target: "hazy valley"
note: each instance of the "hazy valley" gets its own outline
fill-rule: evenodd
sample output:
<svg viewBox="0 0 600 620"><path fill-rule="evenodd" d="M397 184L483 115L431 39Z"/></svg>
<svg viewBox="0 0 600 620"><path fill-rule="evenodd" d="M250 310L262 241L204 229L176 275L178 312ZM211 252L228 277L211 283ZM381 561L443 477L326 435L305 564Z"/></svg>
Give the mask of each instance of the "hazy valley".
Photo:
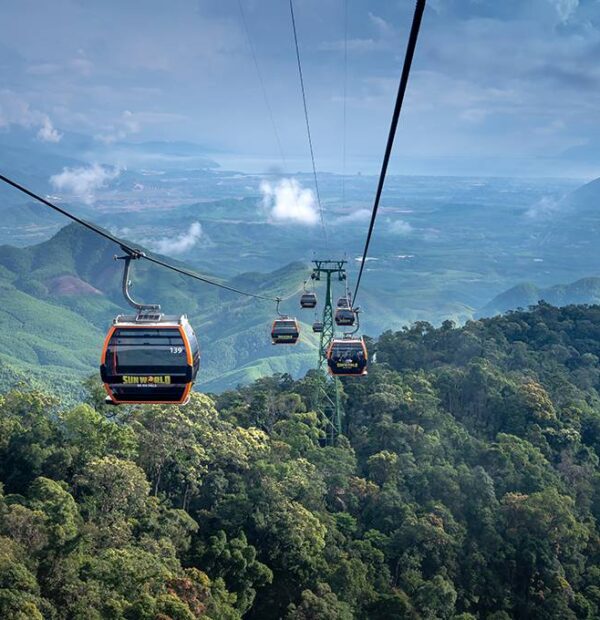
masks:
<svg viewBox="0 0 600 620"><path fill-rule="evenodd" d="M300 289L312 257L346 257L351 280L356 273L376 178L368 175L320 175L328 235L327 244L318 223L276 217L275 210L284 184L296 183L299 193L310 187L309 175L276 173L257 176L222 170L192 144L157 144L135 145L133 161L149 167L113 167L86 163L87 152L65 142L59 147L82 157L68 157L48 146L39 153L33 145L16 147L14 134L4 134L0 162L16 178L135 244L183 262L204 273L233 282L236 286L288 297ZM388 179L377 230L366 269L369 275L359 298L364 332L373 335L420 320L438 324L449 318L459 323L493 310L499 311L537 301L539 290L593 276L600 270L600 257L592 251L599 221L594 209L600 187L577 180L395 176ZM73 384L94 370L103 333L113 316L125 308L120 294L119 267L111 258L119 250L72 226L60 231L69 222L4 186L0 191L2 291L2 320L17 329L5 330L0 352L5 363L37 376L65 374ZM140 265L135 274L135 293L146 301L162 303L165 310L189 314L198 332L204 354L199 389L219 390L276 371L300 375L314 363L316 341L309 328L315 314L298 310L295 296L283 304L286 312L299 314L305 324L303 342L291 353L272 350L267 333L274 309L269 303L234 299L202 285ZM514 286L527 283L527 293L493 305L490 301ZM587 287L576 296L563 294L564 303L597 299ZM37 163L26 167L25 157ZM95 176L98 182L80 182Z"/></svg>

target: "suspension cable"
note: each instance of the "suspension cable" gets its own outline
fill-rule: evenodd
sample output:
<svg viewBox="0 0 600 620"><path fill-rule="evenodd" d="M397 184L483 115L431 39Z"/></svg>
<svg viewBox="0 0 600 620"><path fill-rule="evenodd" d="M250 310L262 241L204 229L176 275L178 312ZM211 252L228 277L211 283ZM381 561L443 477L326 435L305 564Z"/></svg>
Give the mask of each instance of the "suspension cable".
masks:
<svg viewBox="0 0 600 620"><path fill-rule="evenodd" d="M268 95L266 87L258 61L256 51L253 44L244 9L243 10L242 0L238 0L238 4L242 22L251 54L262 92L265 103L273 130L279 152L280 157L282 161L284 170L287 170L287 163L273 111Z"/></svg>
<svg viewBox="0 0 600 620"><path fill-rule="evenodd" d="M344 208L346 205L346 161L347 139L347 68L348 36L348 0L344 0L344 59L343 82L343 132L342 141L342 204Z"/></svg>
<svg viewBox="0 0 600 620"><path fill-rule="evenodd" d="M404 98L406 90L423 14L427 0L417 0L406 51L405 58L390 128L376 193L369 227L354 294L354 302L355 304L363 272L378 210L395 136Z"/></svg>
<svg viewBox="0 0 600 620"><path fill-rule="evenodd" d="M180 274L213 286L248 297L274 302L280 301L280 297L273 297L247 292L228 285L223 284L205 277L193 271L173 265L153 256L146 254L124 242L96 225L80 218L63 208L56 205L39 195L0 173L0 180L48 207L81 225L89 230L113 243L117 244L124 252L137 258L142 258L150 262Z"/></svg>
<svg viewBox="0 0 600 620"><path fill-rule="evenodd" d="M294 39L297 63L300 81L304 113L312 166L317 202L319 209L321 223L326 244L328 245L328 236L320 195L313 146L310 127L308 110L299 47L296 24L295 15L293 5L293 0L289 0L289 2Z"/></svg>

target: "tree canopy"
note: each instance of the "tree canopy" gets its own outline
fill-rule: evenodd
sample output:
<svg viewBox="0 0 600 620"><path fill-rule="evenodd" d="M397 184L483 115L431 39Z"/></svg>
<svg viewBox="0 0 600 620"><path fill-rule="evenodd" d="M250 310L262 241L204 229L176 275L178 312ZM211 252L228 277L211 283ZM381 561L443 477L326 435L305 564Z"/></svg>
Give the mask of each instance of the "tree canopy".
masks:
<svg viewBox="0 0 600 620"><path fill-rule="evenodd" d="M91 382L87 402L67 408L52 396L22 388L0 396L0 617L14 619L235 620L401 619L498 620L512 618L571 619L600 617L600 307L575 306L560 309L544 305L455 328L449 321L437 329L424 322L381 337L370 346L377 359L364 379L343 379L344 435L333 445L325 445L325 427L314 407L315 372L298 381L280 374L216 396L195 394L187 407L155 406L106 409Z"/></svg>

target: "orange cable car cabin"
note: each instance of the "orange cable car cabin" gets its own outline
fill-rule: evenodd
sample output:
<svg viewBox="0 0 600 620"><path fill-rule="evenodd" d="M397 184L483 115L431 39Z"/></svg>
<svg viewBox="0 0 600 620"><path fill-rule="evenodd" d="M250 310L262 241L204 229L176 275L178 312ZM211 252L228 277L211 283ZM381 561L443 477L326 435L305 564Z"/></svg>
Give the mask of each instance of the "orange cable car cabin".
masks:
<svg viewBox="0 0 600 620"><path fill-rule="evenodd" d="M327 359L329 374L336 376L362 376L367 374L368 352L363 338L346 338L342 339L333 339L327 351Z"/></svg>
<svg viewBox="0 0 600 620"><path fill-rule="evenodd" d="M100 365L101 378L108 396L107 401L113 404L187 404L199 367L200 359L199 346L195 333L185 316L174 316L139 314L135 316L120 315L115 318L104 343Z"/></svg>

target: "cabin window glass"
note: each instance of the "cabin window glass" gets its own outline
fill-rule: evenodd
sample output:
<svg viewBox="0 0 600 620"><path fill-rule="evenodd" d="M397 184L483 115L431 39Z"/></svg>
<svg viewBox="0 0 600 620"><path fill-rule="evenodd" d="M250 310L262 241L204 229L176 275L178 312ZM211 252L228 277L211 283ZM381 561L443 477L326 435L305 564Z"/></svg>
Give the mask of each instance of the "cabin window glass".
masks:
<svg viewBox="0 0 600 620"><path fill-rule="evenodd" d="M190 344L191 349L192 357L194 357L199 354L199 347L197 339L192 327L188 324L184 324L184 329L187 337Z"/></svg>
<svg viewBox="0 0 600 620"><path fill-rule="evenodd" d="M277 330L282 329L287 331L288 330L296 330L296 322L294 321L278 321L275 327Z"/></svg>
<svg viewBox="0 0 600 620"><path fill-rule="evenodd" d="M122 374L142 372L149 372L159 374L173 372L183 372L187 364L187 355L184 342L178 328L153 330L137 329L117 329L112 337L107 350L106 360L114 374Z"/></svg>

